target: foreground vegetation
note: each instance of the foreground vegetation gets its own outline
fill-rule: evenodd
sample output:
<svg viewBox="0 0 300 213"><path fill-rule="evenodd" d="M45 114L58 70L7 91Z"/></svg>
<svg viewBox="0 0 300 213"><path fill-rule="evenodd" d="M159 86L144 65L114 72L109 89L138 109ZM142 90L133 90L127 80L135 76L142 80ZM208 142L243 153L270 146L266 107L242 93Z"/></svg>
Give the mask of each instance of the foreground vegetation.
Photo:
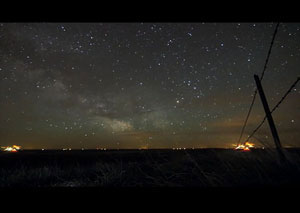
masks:
<svg viewBox="0 0 300 213"><path fill-rule="evenodd" d="M300 186L300 150L296 149L284 150L288 159L288 163L283 163L278 160L276 150L253 150L250 152L241 152L225 149L201 149L199 150L145 150L99 151L95 150L73 151L23 151L16 153L0 153L0 186L3 187L196 187L229 187L252 186Z"/></svg>

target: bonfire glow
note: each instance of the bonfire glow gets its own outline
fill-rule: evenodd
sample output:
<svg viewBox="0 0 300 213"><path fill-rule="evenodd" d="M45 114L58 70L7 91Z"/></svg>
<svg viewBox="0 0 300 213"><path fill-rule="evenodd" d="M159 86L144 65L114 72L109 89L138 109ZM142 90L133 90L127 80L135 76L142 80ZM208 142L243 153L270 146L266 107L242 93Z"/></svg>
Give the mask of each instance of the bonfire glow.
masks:
<svg viewBox="0 0 300 213"><path fill-rule="evenodd" d="M6 147L2 147L4 151L11 152L16 152L21 149L21 146L13 145L12 147L8 146Z"/></svg>
<svg viewBox="0 0 300 213"><path fill-rule="evenodd" d="M245 142L244 144L241 144L236 147L235 150L250 151L250 148L254 148L254 144L249 142Z"/></svg>

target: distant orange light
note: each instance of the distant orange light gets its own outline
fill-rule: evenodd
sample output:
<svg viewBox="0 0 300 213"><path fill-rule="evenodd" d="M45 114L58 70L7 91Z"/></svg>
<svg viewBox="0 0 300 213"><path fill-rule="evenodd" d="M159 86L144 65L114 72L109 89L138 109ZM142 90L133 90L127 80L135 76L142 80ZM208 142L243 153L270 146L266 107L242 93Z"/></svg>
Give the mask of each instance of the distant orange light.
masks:
<svg viewBox="0 0 300 213"><path fill-rule="evenodd" d="M235 150L250 151L250 148L254 148L254 144L249 142L245 142L244 144L241 144L236 147Z"/></svg>
<svg viewBox="0 0 300 213"><path fill-rule="evenodd" d="M250 151L250 148L248 147L246 147L242 150L245 151Z"/></svg>
<svg viewBox="0 0 300 213"><path fill-rule="evenodd" d="M249 142L246 142L245 145L250 148L254 148L254 144Z"/></svg>
<svg viewBox="0 0 300 213"><path fill-rule="evenodd" d="M21 149L21 146L13 145L12 147L8 146L6 147L2 147L4 151L9 152L19 152L17 151Z"/></svg>
<svg viewBox="0 0 300 213"><path fill-rule="evenodd" d="M21 148L21 146L13 145L13 148L16 150L20 150Z"/></svg>

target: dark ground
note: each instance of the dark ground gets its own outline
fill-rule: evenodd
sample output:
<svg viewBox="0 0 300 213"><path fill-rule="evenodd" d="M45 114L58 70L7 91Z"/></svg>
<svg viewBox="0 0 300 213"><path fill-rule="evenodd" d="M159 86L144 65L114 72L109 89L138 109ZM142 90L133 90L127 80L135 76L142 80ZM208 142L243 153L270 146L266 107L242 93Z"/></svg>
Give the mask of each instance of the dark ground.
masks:
<svg viewBox="0 0 300 213"><path fill-rule="evenodd" d="M288 163L282 163L278 160L276 150L268 150L256 149L249 152L242 152L229 149L201 149L197 150L110 150L102 151L98 150L52 151L25 150L17 153L12 153L0 152L0 187L102 187L221 187L245 187L275 186L300 187L300 149L286 149L285 153L288 159Z"/></svg>

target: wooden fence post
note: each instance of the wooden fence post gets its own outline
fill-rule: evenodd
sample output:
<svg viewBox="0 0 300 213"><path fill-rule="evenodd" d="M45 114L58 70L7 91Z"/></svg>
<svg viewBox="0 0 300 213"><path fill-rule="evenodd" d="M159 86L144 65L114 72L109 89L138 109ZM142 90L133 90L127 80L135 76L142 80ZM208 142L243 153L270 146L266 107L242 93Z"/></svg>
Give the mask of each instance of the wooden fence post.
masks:
<svg viewBox="0 0 300 213"><path fill-rule="evenodd" d="M262 103L264 108L269 125L271 130L275 145L279 154L280 158L283 160L285 160L285 158L280 141L275 125L275 124L272 117L267 100L265 95L259 78L258 75L254 75L254 77L261 100Z"/></svg>

